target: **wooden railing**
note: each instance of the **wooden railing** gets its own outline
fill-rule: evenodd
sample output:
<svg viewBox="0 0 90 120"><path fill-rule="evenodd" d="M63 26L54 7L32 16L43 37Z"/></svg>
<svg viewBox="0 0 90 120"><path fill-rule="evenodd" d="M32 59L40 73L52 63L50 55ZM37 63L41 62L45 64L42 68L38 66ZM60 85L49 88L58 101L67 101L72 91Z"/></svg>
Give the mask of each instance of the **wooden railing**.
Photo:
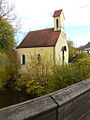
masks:
<svg viewBox="0 0 90 120"><path fill-rule="evenodd" d="M14 105L1 109L0 110L0 120L90 120L90 79L86 79L88 80L85 80L75 84L68 87L55 92L38 98L26 101L19 104Z"/></svg>

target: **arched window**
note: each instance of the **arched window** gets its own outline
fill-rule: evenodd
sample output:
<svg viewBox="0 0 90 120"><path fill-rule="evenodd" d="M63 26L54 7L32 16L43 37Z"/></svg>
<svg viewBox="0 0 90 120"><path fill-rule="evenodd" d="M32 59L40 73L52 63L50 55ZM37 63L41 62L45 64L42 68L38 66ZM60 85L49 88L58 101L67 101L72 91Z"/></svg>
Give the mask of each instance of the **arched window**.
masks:
<svg viewBox="0 0 90 120"><path fill-rule="evenodd" d="M56 26L58 29L58 19L56 19Z"/></svg>
<svg viewBox="0 0 90 120"><path fill-rule="evenodd" d="M21 56L21 64L25 64L25 55L23 53Z"/></svg>

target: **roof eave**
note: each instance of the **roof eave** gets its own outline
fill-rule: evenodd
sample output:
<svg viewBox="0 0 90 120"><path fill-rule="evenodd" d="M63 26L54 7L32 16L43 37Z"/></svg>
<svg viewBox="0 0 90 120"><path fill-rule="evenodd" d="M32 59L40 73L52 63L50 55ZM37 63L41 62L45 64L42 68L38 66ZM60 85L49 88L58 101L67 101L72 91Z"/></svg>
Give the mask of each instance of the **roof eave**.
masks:
<svg viewBox="0 0 90 120"><path fill-rule="evenodd" d="M42 47L55 47L55 45L50 45L46 46L26 46L20 47L16 47L16 49L25 48L29 48Z"/></svg>

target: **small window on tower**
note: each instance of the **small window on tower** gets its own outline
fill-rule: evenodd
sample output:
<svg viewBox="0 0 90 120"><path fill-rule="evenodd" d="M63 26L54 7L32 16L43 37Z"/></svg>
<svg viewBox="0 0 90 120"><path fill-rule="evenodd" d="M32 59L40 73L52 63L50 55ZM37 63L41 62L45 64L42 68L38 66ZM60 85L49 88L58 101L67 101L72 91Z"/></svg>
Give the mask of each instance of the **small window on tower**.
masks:
<svg viewBox="0 0 90 120"><path fill-rule="evenodd" d="M25 55L23 53L21 56L21 64L25 64Z"/></svg>
<svg viewBox="0 0 90 120"><path fill-rule="evenodd" d="M58 19L56 19L56 26L58 29Z"/></svg>

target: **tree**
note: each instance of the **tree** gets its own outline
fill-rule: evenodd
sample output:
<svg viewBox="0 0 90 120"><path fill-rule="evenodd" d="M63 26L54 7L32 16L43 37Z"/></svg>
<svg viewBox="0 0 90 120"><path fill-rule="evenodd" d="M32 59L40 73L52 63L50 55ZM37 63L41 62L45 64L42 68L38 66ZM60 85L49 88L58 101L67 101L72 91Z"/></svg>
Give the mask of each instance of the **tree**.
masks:
<svg viewBox="0 0 90 120"><path fill-rule="evenodd" d="M6 20L5 19L1 19L0 22L0 49L6 50L10 50L11 49L14 47L15 47L15 43L14 34L15 36L13 26Z"/></svg>
<svg viewBox="0 0 90 120"><path fill-rule="evenodd" d="M14 12L15 7L12 5L10 6L7 1L8 0L0 0L0 49L6 50L13 49L11 48L15 47L15 36L17 32L20 28L20 20L18 20Z"/></svg>
<svg viewBox="0 0 90 120"><path fill-rule="evenodd" d="M0 88L7 86L12 86L13 82L16 79L14 79L17 73L17 67L18 69L17 60L17 54L14 48L16 44L15 39L15 35L19 27L19 23L18 25L16 21L16 26L13 26L12 22L14 22L14 25L16 20L15 14L13 14L14 7L13 6L9 7L8 6L8 2L5 1L7 0L0 0Z"/></svg>
<svg viewBox="0 0 90 120"><path fill-rule="evenodd" d="M16 32L21 28L20 19L16 18L18 17L16 16L14 10L15 12L15 6L13 5L9 5L7 1L8 0L0 0L0 20L4 19L8 21L10 22L8 23L12 23L13 25L13 28L15 32ZM13 24L13 23L14 23L15 24Z"/></svg>
<svg viewBox="0 0 90 120"><path fill-rule="evenodd" d="M68 41L69 53L69 62L71 62L75 59L73 58L76 58L79 52L79 49L75 47L74 48L74 44L73 41Z"/></svg>

